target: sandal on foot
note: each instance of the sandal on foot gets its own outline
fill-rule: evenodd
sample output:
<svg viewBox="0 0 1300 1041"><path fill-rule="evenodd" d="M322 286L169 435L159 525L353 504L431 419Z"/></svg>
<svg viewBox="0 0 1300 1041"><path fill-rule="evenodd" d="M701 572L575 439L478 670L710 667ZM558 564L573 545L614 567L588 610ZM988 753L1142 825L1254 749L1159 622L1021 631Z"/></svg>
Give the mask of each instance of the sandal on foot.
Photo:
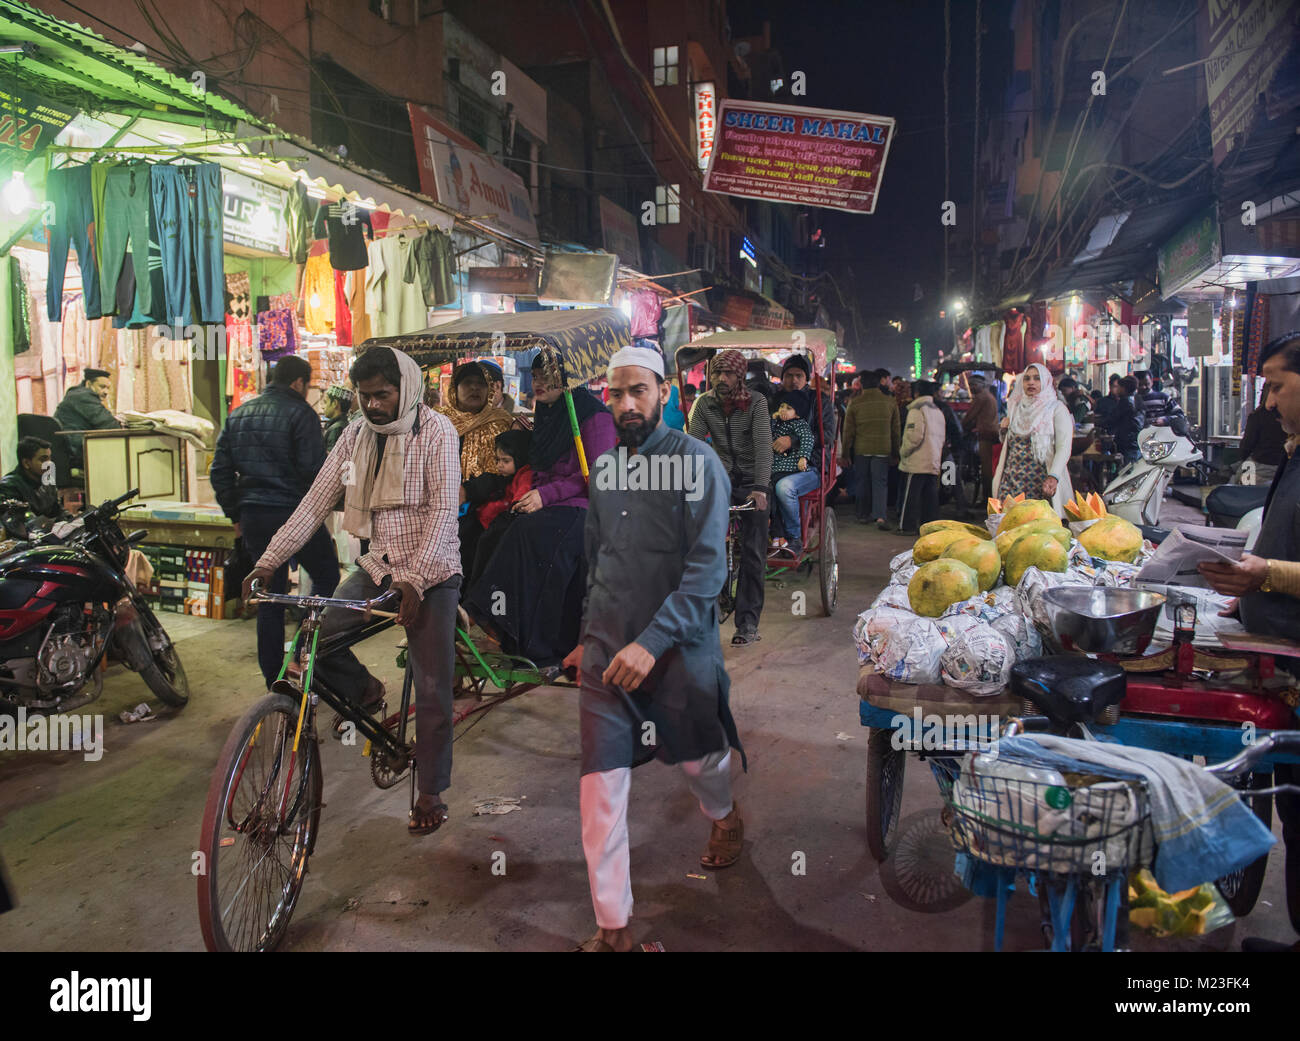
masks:
<svg viewBox="0 0 1300 1041"><path fill-rule="evenodd" d="M428 810L422 810L415 806L409 811L408 834L412 836L421 836L433 833L448 819L447 806L440 802Z"/></svg>
<svg viewBox="0 0 1300 1041"><path fill-rule="evenodd" d="M743 646L758 642L761 638L756 629L746 629L742 630L737 630L731 642L733 646Z"/></svg>
<svg viewBox="0 0 1300 1041"><path fill-rule="evenodd" d="M705 854L701 856L700 862L703 867L714 870L720 870L734 865L740 857L743 845L743 821L740 816L738 804L734 804L731 813L721 821L714 821Z"/></svg>

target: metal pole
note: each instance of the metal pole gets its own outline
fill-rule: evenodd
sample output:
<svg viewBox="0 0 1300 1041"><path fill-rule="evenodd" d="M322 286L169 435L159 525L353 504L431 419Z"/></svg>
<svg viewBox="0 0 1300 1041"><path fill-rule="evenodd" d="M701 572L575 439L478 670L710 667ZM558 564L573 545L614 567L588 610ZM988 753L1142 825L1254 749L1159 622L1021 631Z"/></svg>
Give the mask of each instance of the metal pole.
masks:
<svg viewBox="0 0 1300 1041"><path fill-rule="evenodd" d="M589 479L589 470L572 396L571 390L566 386L563 390L572 433L581 471L585 480Z"/></svg>

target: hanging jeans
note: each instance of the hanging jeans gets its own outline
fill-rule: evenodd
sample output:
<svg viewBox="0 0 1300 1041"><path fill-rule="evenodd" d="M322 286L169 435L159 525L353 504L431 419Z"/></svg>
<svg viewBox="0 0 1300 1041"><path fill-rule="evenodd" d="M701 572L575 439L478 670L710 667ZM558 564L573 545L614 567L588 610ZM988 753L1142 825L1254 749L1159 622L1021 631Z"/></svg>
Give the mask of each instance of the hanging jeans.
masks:
<svg viewBox="0 0 1300 1041"><path fill-rule="evenodd" d="M154 220L161 255L164 304L163 313L166 323L182 327L190 323L191 307L190 297L193 229L188 185L180 168L161 163L151 169L151 189Z"/></svg>
<svg viewBox="0 0 1300 1041"><path fill-rule="evenodd" d="M103 215L98 235L102 248L99 268L101 285L116 287L129 242L132 250L136 271L136 303L143 313L150 314L153 310L150 279L142 277L142 270L147 270L151 224L152 202L150 187L150 166L141 164L124 164L109 169L105 185Z"/></svg>
<svg viewBox="0 0 1300 1041"><path fill-rule="evenodd" d="M49 246L49 263L46 294L48 319L53 322L61 321L62 293L70 243L75 247L82 276L83 292L87 319L102 316L99 277L92 243L95 224L90 165L81 165L50 170L47 180L47 196L54 206L54 220L47 230Z"/></svg>
<svg viewBox="0 0 1300 1041"><path fill-rule="evenodd" d="M224 321L225 303L223 257L223 202L221 168L219 164L209 163L183 167L184 171L192 186L191 197L194 259L193 265L197 286L198 322L205 324L219 324Z"/></svg>

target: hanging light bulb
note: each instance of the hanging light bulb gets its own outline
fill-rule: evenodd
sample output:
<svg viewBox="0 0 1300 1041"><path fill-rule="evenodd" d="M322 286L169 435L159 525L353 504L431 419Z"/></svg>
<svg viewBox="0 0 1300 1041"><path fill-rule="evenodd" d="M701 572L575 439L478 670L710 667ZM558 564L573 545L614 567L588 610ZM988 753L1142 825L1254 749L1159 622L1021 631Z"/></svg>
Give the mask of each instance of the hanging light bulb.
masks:
<svg viewBox="0 0 1300 1041"><path fill-rule="evenodd" d="M11 214L19 214L33 205L33 196L31 190L26 184L23 173L15 170L3 189L3 196L6 207Z"/></svg>

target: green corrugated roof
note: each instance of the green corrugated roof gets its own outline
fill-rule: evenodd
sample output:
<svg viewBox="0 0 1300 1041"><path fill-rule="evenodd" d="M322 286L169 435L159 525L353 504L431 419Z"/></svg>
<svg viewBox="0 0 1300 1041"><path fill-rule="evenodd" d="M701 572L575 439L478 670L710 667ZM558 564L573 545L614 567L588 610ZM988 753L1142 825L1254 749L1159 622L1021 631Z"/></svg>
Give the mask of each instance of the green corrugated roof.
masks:
<svg viewBox="0 0 1300 1041"><path fill-rule="evenodd" d="M240 105L214 92L196 96L188 79L174 75L141 54L118 45L78 24L62 21L17 0L0 0L0 44L32 44L38 49L34 55L0 54L0 85L14 84L14 79L54 99L78 105L83 111L94 112L131 108L213 117L222 122L241 119L252 122L256 119Z"/></svg>

